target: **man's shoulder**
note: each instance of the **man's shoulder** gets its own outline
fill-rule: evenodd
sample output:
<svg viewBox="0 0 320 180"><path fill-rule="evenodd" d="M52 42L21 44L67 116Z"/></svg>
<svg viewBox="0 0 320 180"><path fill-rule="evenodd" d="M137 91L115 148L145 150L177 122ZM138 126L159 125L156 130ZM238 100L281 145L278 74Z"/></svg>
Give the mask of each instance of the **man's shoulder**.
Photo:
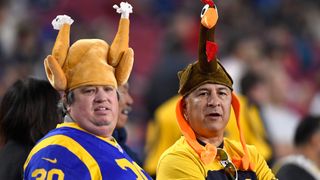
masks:
<svg viewBox="0 0 320 180"><path fill-rule="evenodd" d="M241 149L242 149L242 145L240 141L227 138L224 138L224 146L230 146L234 148ZM247 145L245 146L249 149L247 150L255 150L256 152L256 149L254 145L245 144Z"/></svg>
<svg viewBox="0 0 320 180"><path fill-rule="evenodd" d="M202 165L201 161L196 153L191 148L188 144L183 136L178 140L177 139L176 143L166 150L161 156L158 162L157 171L157 178L160 177L160 179L168 179L169 175L171 179L175 179L171 177L177 177L183 174L185 174L181 176L186 176L185 172L186 173L193 173L192 175L198 174L194 171L198 171L195 169L202 169Z"/></svg>
<svg viewBox="0 0 320 180"><path fill-rule="evenodd" d="M243 156L243 154L244 154L242 145L240 141L233 140L228 138L224 138L224 146L228 151L228 153L235 154L239 154L237 155ZM252 156L257 156L259 153L254 145L250 145L246 144L246 147L251 157Z"/></svg>
<svg viewBox="0 0 320 180"><path fill-rule="evenodd" d="M79 131L78 133L82 133L79 130L73 128L67 127L59 127L57 128L52 130L47 134L40 140L37 143L32 149L27 159L26 163L27 165L29 161L42 161L47 159L45 158L50 159L50 157L46 157L48 154L53 155L53 154L61 159L60 161L64 161L69 158L64 158L68 153L79 154L83 148L82 146L74 136L82 137L81 134L79 135L75 134L78 132L75 131ZM56 157L52 158L51 159L55 159ZM35 157L40 157L38 158L33 158ZM42 157L43 155L44 159ZM50 162L50 160L49 161L46 162Z"/></svg>
<svg viewBox="0 0 320 180"><path fill-rule="evenodd" d="M70 130L74 130L71 128L57 128L50 132L42 139L37 143L31 151L24 165L24 173L25 177L31 177L35 173L42 173L37 171L41 168L43 172L50 173L53 168L58 172L59 176L63 174L64 177L71 175L74 177L89 179L87 171L89 166L93 164L97 164L93 157L83 147L78 141L68 136ZM83 177L78 176L75 174L71 174L76 171L83 172ZM68 168L72 166L72 170Z"/></svg>
<svg viewBox="0 0 320 180"><path fill-rule="evenodd" d="M194 151L189 145L183 135L180 139L179 139L161 155L160 160L165 159L163 158L170 159L174 159L177 157L181 158L179 157L190 158L195 157L197 156Z"/></svg>

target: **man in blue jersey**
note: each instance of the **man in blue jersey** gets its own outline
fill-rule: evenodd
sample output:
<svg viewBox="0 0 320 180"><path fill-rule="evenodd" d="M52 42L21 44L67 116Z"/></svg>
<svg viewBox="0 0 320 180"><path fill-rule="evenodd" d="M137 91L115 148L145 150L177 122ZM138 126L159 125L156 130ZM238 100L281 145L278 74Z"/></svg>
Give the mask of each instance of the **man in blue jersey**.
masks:
<svg viewBox="0 0 320 180"><path fill-rule="evenodd" d="M100 39L83 39L77 41L69 48L69 38L70 26L74 20L65 15L57 17L53 22L53 27L60 30L51 54L44 61L47 76L51 84L55 89L65 92L65 96L62 100L65 111L64 123L60 124L43 138L36 145L31 151L24 165L24 179L120 179L152 179L128 155L111 135L117 123L119 105L117 87L126 83L132 70L133 60L133 51L129 46L129 15L132 11L131 5L127 3L121 3L119 8L116 4L114 7L121 16L118 31L111 45Z"/></svg>

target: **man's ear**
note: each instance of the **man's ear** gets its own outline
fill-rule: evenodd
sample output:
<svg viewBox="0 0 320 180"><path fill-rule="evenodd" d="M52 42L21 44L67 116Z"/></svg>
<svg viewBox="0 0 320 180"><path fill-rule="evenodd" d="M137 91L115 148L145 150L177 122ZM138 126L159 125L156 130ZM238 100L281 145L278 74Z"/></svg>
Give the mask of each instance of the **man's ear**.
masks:
<svg viewBox="0 0 320 180"><path fill-rule="evenodd" d="M64 93L62 99L64 109L65 113L69 113L70 111L70 104L68 102L66 93Z"/></svg>

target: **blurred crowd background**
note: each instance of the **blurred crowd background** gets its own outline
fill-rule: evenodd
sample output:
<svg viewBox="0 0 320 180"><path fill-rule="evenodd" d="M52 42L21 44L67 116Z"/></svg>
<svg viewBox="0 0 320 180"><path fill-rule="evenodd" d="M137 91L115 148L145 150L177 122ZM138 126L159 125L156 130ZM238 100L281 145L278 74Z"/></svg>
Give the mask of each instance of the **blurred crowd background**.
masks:
<svg viewBox="0 0 320 180"><path fill-rule="evenodd" d="M271 141L291 143L294 130L301 117L309 114L320 115L320 0L215 0L219 14L219 18L216 30L216 40L219 46L218 57L235 81L235 92L241 92L240 83L244 75L250 72L261 77L263 86L253 91L257 96ZM130 30L130 45L135 51L135 61L133 71L129 81L131 94L134 100L133 111L127 126L129 145L143 158L147 123L153 119L155 109L162 103L177 93L178 85L178 79L176 73L185 66L197 59L197 47L200 22L200 14L203 4L198 0L137 0L128 2L133 5L133 12L130 16L131 23ZM58 14L66 14L72 17L75 21L71 27L71 43L82 38L101 38L111 43L115 34L120 16L112 7L115 3L119 5L121 0L0 0L0 98L11 84L20 77L33 76L46 79L43 64L44 58L51 52L57 33L52 27L51 22ZM279 157L287 153L284 147L279 153Z"/></svg>

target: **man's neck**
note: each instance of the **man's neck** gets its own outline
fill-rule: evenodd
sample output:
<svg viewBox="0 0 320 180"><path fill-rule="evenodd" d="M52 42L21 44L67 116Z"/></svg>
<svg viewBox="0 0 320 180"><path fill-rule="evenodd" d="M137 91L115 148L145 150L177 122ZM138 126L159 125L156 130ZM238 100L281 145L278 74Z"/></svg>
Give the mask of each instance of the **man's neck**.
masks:
<svg viewBox="0 0 320 180"><path fill-rule="evenodd" d="M198 136L197 139L198 139L203 142L206 143L208 143L214 145L215 147L219 147L223 142L223 136L219 136L215 137L206 138Z"/></svg>
<svg viewBox="0 0 320 180"><path fill-rule="evenodd" d="M64 117L64 122L75 122L75 120L74 120L69 116L71 115L66 114Z"/></svg>

